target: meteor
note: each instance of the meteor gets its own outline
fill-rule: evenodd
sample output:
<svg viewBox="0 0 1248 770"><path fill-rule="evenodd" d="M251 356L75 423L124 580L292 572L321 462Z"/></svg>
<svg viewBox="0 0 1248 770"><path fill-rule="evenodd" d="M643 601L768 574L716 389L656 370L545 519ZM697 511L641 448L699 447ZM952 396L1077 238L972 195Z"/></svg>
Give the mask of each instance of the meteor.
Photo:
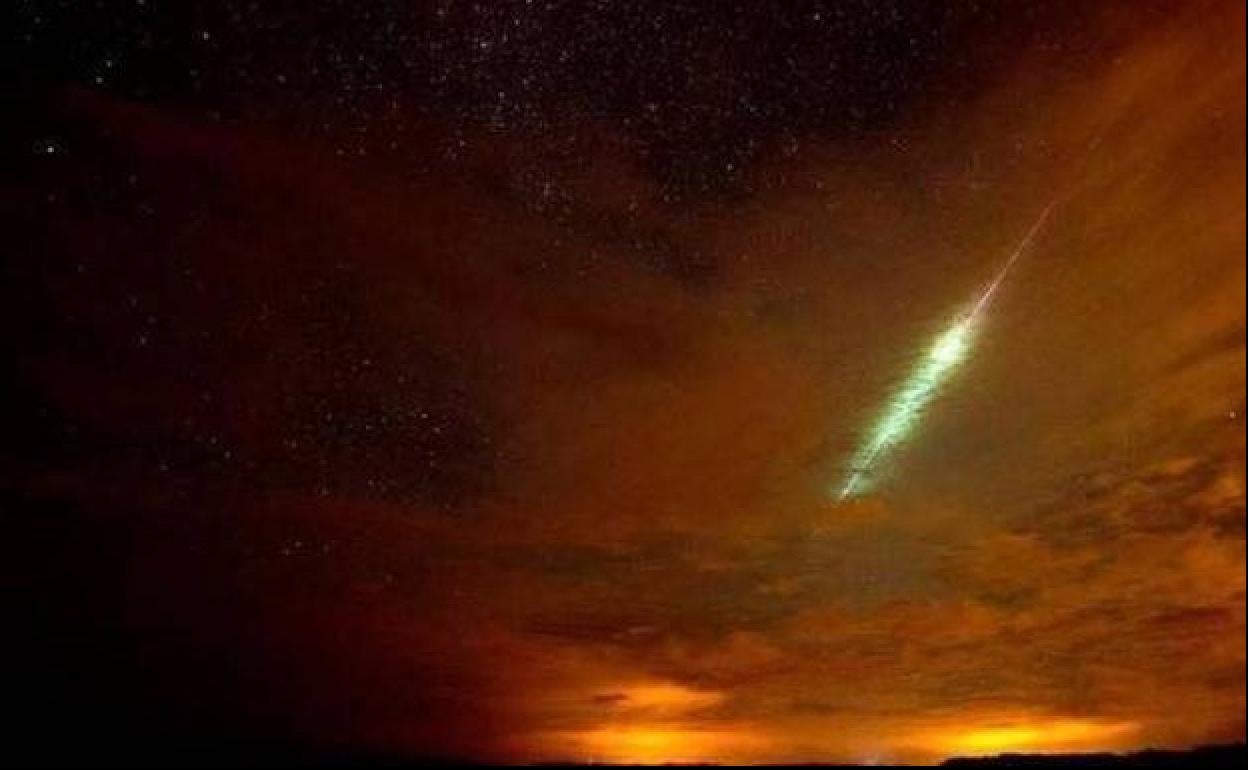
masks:
<svg viewBox="0 0 1248 770"><path fill-rule="evenodd" d="M902 441L914 430L930 403L953 372L966 358L972 348L977 327L1008 274L1045 226L1056 204L1055 200L1046 207L1008 258L1002 268L969 308L958 316L950 327L941 334L919 363L918 367L899 389L852 460L848 476L840 488L839 499L843 501L863 492L869 483L871 471L876 462Z"/></svg>

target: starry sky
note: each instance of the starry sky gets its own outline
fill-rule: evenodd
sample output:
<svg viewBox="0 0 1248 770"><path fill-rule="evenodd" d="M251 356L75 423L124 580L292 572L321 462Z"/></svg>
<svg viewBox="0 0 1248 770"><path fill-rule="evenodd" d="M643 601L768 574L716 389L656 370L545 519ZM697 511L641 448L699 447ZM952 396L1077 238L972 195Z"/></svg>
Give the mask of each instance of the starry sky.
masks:
<svg viewBox="0 0 1248 770"><path fill-rule="evenodd" d="M22 0L5 12L16 35L0 66L13 109L0 136L0 425L0 577L18 742L46 757L155 757L217 750L524 761L933 762L954 755L1174 747L1245 739L1245 18L1236 0L1000 0L665 0L221 0ZM838 501L836 489L887 400L1050 204L1052 215L996 295L968 355L864 493Z"/></svg>

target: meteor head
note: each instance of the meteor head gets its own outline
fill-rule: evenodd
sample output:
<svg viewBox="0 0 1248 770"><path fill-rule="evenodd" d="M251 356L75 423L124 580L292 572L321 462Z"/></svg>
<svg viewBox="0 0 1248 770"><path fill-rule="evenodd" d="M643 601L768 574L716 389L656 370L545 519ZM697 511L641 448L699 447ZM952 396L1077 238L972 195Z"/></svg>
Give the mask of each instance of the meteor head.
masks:
<svg viewBox="0 0 1248 770"><path fill-rule="evenodd" d="M839 501L845 501L855 496L858 492L864 480L864 473L860 470L856 470L850 477L842 488L838 497Z"/></svg>

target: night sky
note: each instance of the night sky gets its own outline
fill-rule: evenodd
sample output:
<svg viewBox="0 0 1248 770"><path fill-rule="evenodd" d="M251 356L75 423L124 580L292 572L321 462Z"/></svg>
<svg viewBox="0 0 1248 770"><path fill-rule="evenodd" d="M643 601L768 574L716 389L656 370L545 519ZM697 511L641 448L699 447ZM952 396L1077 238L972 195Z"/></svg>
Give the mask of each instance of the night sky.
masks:
<svg viewBox="0 0 1248 770"><path fill-rule="evenodd" d="M755 0L439 0L19 0L1 15L0 76L9 109L0 133L0 552L7 750L48 760L236 756L450 757L488 761L933 762L953 755L1134 749L1243 741L1245 729L1245 5L1237 0ZM965 352L855 495L836 493L937 339L995 277L1046 208L1050 212L981 315Z"/></svg>

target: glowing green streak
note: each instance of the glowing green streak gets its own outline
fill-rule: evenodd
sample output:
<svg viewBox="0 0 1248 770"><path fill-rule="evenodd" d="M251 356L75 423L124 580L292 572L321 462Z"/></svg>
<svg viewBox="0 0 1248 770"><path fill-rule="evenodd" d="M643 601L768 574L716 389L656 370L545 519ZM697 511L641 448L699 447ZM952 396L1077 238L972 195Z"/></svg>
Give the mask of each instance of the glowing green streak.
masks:
<svg viewBox="0 0 1248 770"><path fill-rule="evenodd" d="M980 295L974 305L940 336L912 375L894 397L867 440L854 457L849 476L839 494L841 501L850 498L865 488L870 470L879 457L899 443L913 431L926 408L953 371L965 358L971 346L977 321L986 311L1009 272L1027 250L1044 227L1058 202L1056 197L1044 209L1009 257L995 278Z"/></svg>
<svg viewBox="0 0 1248 770"><path fill-rule="evenodd" d="M904 439L915 428L925 409L960 362L964 360L971 344L975 325L976 316L972 314L961 318L940 336L924 358L917 369L896 394L866 442L854 457L851 473L840 493L841 500L851 497L864 488L870 468L879 457Z"/></svg>

